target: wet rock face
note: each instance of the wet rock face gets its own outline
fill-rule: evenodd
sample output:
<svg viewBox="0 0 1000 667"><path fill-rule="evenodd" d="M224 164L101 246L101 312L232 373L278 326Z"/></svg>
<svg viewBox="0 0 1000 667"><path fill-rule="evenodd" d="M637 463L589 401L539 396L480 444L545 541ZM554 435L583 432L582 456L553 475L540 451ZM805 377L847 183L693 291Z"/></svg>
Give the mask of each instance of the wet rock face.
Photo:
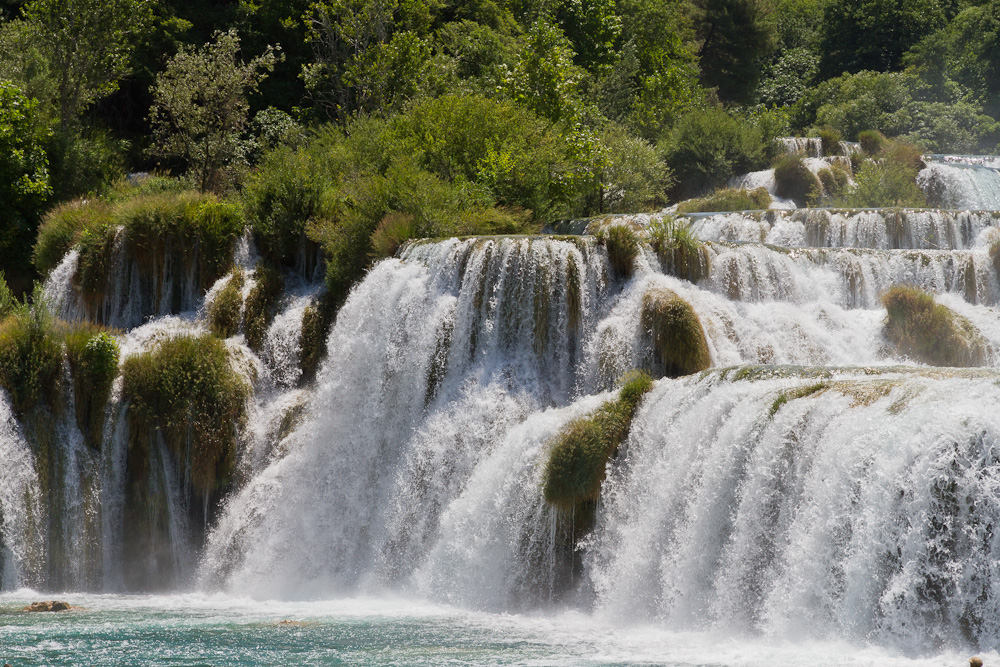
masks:
<svg viewBox="0 0 1000 667"><path fill-rule="evenodd" d="M54 612L67 611L72 609L71 605L62 601L37 601L24 608L24 611L33 612Z"/></svg>

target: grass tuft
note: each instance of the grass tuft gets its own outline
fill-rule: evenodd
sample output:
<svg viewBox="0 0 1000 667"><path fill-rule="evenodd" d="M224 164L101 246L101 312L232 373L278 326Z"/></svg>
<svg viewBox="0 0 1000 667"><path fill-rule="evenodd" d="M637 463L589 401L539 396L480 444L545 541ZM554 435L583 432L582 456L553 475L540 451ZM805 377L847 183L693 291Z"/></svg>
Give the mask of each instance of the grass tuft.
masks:
<svg viewBox="0 0 1000 667"><path fill-rule="evenodd" d="M259 264L253 273L254 284L247 297L244 309L244 327L247 343L251 349L258 351L262 348L268 327L272 321L284 286L284 281L281 272L269 264Z"/></svg>
<svg viewBox="0 0 1000 667"><path fill-rule="evenodd" d="M657 255L665 272L679 278L688 280L695 283L710 274L710 260L708 251L704 243L695 236L687 222L673 217L667 217L652 221L646 229L650 243Z"/></svg>
<svg viewBox="0 0 1000 667"><path fill-rule="evenodd" d="M97 325L86 323L76 323L65 334L66 356L72 368L74 399L77 423L90 447L98 449L102 446L104 414L113 383L118 374L119 356L119 345L111 332Z"/></svg>

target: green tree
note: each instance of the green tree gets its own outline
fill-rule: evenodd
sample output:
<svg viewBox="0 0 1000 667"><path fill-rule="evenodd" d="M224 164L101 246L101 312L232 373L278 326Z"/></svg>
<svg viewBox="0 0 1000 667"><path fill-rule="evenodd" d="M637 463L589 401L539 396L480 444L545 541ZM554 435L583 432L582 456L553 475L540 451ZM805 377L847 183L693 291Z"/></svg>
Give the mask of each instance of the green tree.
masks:
<svg viewBox="0 0 1000 667"><path fill-rule="evenodd" d="M700 45L698 53L703 84L711 88L717 88L719 99L729 102L743 102L749 99L755 88L760 77L761 66L775 49L771 23L767 20L768 6L761 0L700 0L697 26Z"/></svg>
<svg viewBox="0 0 1000 667"><path fill-rule="evenodd" d="M556 11L556 19L565 34L572 44L576 55L575 63L589 71L596 71L611 65L615 59L615 49L621 35L621 19L615 12L615 0L562 0Z"/></svg>
<svg viewBox="0 0 1000 667"><path fill-rule="evenodd" d="M507 84L508 95L538 114L555 122L573 120L579 115L581 104L578 86L585 73L573 63L575 54L569 41L558 26L546 19L540 19L531 26Z"/></svg>
<svg viewBox="0 0 1000 667"><path fill-rule="evenodd" d="M438 0L333 0L315 3L305 17L308 27L308 39L313 49L313 61L304 67L302 74L307 89L315 104L329 117L343 123L356 113L374 113L385 115L395 110L419 91L431 53L428 37L441 7Z"/></svg>
<svg viewBox="0 0 1000 667"><path fill-rule="evenodd" d="M54 82L55 104L61 129L65 132L91 104L117 90L119 80L130 71L130 58L136 39L145 32L151 19L150 0L35 0L24 6L22 14L25 33L45 59Z"/></svg>
<svg viewBox="0 0 1000 667"><path fill-rule="evenodd" d="M240 41L235 32L216 33L215 40L198 49L184 47L168 62L164 71L157 78L150 118L155 140L152 153L164 157L179 158L185 161L193 178L202 191L222 186L221 178L225 168L239 161L244 148L244 133L249 122L248 94L256 91L259 84L273 68L278 56L276 49L268 48L264 54L245 62L238 60Z"/></svg>
<svg viewBox="0 0 1000 667"><path fill-rule="evenodd" d="M885 71L898 69L903 55L912 45L946 24L948 6L941 0L834 0L826 7L822 24L820 75L825 78L866 70Z"/></svg>
<svg viewBox="0 0 1000 667"><path fill-rule="evenodd" d="M44 149L48 134L36 118L37 102L29 99L12 83L0 81L0 203L0 267L4 268L16 291L22 291L30 285L30 255L41 208L50 193L47 158Z"/></svg>

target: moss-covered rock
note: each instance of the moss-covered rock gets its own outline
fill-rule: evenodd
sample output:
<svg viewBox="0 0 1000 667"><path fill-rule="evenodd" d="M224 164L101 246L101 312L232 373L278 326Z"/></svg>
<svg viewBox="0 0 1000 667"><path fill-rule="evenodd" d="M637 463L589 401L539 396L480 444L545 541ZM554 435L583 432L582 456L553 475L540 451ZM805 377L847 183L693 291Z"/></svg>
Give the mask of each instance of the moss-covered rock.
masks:
<svg viewBox="0 0 1000 667"><path fill-rule="evenodd" d="M545 470L543 494L547 502L562 510L572 510L584 503L595 502L599 497L608 462L615 454L629 433L633 416L642 398L654 386L651 377L644 373L634 373L624 380L617 399L607 402L588 416L569 422L552 442Z"/></svg>
<svg viewBox="0 0 1000 667"><path fill-rule="evenodd" d="M217 336L225 339L238 333L242 319L243 305L243 290L245 279L245 275L242 269L236 268L230 275L229 279L206 307L206 315L210 330Z"/></svg>
<svg viewBox="0 0 1000 667"><path fill-rule="evenodd" d="M148 352L130 357L122 364L123 399L129 402L130 437L133 447L148 446L151 435L158 429L162 431L173 454L189 471L194 489L203 495L218 490L230 482L235 464L238 431L246 417L246 402L251 388L230 363L229 353L224 343L213 336L181 336L161 342Z"/></svg>
<svg viewBox="0 0 1000 667"><path fill-rule="evenodd" d="M946 307L935 302L933 296L915 287L895 286L883 295L882 300L887 310L885 334L890 343L903 355L933 366L967 367L983 365L988 348L981 335L969 322Z"/></svg>
<svg viewBox="0 0 1000 667"><path fill-rule="evenodd" d="M77 424L89 445L96 449L102 446L104 414L113 383L118 374L119 346L112 333L96 325L77 323L66 334L65 340L66 354L72 370L74 398Z"/></svg>
<svg viewBox="0 0 1000 667"><path fill-rule="evenodd" d="M659 288L651 290L644 295L641 321L643 329L650 338L652 345L654 371L662 376L677 377L703 371L712 365L706 337L699 318L691 305L670 290Z"/></svg>
<svg viewBox="0 0 1000 667"><path fill-rule="evenodd" d="M262 348L267 330L273 319L284 286L284 282L281 272L269 264L261 264L255 269L253 277L254 283L248 294L244 308L244 327L247 343L253 350L258 351Z"/></svg>
<svg viewBox="0 0 1000 667"><path fill-rule="evenodd" d="M327 333L332 322L331 307L323 303L317 305L310 305L304 310L300 342L300 367L302 371L301 382L306 383L311 382L315 377L320 363L325 353L325 345Z"/></svg>

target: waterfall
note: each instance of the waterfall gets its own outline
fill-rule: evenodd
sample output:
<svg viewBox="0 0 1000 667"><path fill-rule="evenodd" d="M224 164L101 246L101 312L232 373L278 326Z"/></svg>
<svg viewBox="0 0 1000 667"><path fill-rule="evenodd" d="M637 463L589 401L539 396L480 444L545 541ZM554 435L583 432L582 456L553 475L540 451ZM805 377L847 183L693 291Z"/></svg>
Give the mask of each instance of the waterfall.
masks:
<svg viewBox="0 0 1000 667"><path fill-rule="evenodd" d="M927 194L930 202L937 206L954 209L995 210L1000 209L1000 162L996 158L977 156L934 156L925 156L927 167L918 174L918 183Z"/></svg>
<svg viewBox="0 0 1000 667"><path fill-rule="evenodd" d="M632 620L659 618L672 627L736 629L789 638L806 637L873 641L912 653L970 641L993 645L1000 636L1000 598L996 597L995 566L1000 546L993 529L1000 517L998 486L1000 417L983 407L999 399L995 372L946 373L845 371L779 371L741 379L735 371L717 371L704 377L659 383L636 420L625 451L607 483L601 523L587 548L587 566L599 612Z"/></svg>
<svg viewBox="0 0 1000 667"><path fill-rule="evenodd" d="M40 575L41 558L42 510L39 501L39 480L35 468L33 455L16 420L7 393L0 388L0 459L3 463L3 482L0 486L0 590L14 588L36 582Z"/></svg>

